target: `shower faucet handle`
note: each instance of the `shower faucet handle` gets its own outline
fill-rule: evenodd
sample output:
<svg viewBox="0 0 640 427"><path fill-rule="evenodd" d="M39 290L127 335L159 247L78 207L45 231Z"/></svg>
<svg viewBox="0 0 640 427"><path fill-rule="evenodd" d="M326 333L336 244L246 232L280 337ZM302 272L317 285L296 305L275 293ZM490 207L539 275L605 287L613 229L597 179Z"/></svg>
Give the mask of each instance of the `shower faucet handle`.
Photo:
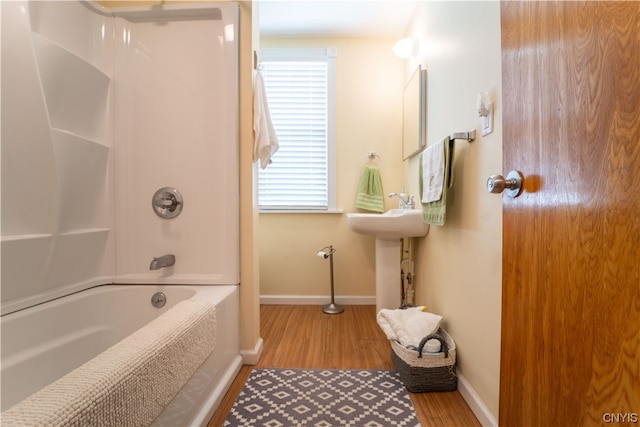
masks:
<svg viewBox="0 0 640 427"><path fill-rule="evenodd" d="M168 209L174 208L178 204L176 199L168 198L161 198L154 201L155 206L161 208L170 208Z"/></svg>
<svg viewBox="0 0 640 427"><path fill-rule="evenodd" d="M170 219L179 215L183 207L183 201L181 193L176 189L172 187L163 187L156 191L152 198L152 207L156 215L164 219Z"/></svg>

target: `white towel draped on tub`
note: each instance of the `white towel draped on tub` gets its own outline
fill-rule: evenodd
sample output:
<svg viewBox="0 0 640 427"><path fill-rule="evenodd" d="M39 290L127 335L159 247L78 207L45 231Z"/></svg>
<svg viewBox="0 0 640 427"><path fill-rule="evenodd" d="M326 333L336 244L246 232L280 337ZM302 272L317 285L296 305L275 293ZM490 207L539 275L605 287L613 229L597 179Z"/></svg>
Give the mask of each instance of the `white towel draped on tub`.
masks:
<svg viewBox="0 0 640 427"><path fill-rule="evenodd" d="M428 335L436 332L439 328L442 316L433 313L427 312L425 307L421 306L404 309L381 309L377 315L377 322L389 340L397 341L404 346L418 346L421 340Z"/></svg>
<svg viewBox="0 0 640 427"><path fill-rule="evenodd" d="M206 301L185 300L181 302L161 316L70 373L0 414L0 423L3 427L21 426L145 426L150 424L173 398L215 348L216 313L213 303Z"/></svg>
<svg viewBox="0 0 640 427"><path fill-rule="evenodd" d="M271 118L263 78L259 70L255 74L254 89L253 110L254 118L254 162L260 160L260 165L263 170L272 162L271 158L279 148L279 143Z"/></svg>

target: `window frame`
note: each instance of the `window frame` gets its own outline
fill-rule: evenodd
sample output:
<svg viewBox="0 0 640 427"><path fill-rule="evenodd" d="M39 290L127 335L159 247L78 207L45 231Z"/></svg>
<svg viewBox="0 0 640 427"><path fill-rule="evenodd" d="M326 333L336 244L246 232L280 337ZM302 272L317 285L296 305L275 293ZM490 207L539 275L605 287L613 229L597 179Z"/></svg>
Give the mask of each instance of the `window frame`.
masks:
<svg viewBox="0 0 640 427"><path fill-rule="evenodd" d="M280 61L322 61L327 63L327 127L326 131L327 139L327 206L314 208L295 204L286 207L277 207L261 206L259 202L259 196L256 195L259 213L342 213L337 207L336 148L336 64L337 48L261 48L260 53L261 62ZM259 169L256 165L256 181L257 191L259 194Z"/></svg>

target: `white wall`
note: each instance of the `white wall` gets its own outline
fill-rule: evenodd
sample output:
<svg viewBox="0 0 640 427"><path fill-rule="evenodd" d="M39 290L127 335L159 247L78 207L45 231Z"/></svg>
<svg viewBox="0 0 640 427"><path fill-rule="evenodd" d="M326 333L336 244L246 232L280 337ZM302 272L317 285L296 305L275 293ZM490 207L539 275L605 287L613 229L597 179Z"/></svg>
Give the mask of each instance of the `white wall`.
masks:
<svg viewBox="0 0 640 427"><path fill-rule="evenodd" d="M426 67L428 74L428 97L427 144L433 143L454 132L478 128L478 137L472 144L457 139L454 160L454 186L449 196L445 226L431 226L428 236L416 240L416 303L428 305L429 309L444 316L446 327L457 343L459 369L496 420L498 412L501 311L502 211L501 196L487 193L485 187L487 177L502 171L500 2L419 2L407 34L419 39L420 47L418 58L407 63L406 76L419 62ZM476 109L476 95L482 91L491 92L495 107L494 132L483 138L480 134L480 121ZM405 162L404 176L412 194L418 194L418 156Z"/></svg>

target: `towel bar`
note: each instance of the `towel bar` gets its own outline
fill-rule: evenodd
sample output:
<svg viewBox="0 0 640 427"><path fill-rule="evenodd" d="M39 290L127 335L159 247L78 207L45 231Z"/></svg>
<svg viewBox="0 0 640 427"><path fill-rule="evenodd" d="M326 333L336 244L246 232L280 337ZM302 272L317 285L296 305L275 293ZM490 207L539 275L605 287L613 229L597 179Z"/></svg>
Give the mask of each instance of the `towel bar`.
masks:
<svg viewBox="0 0 640 427"><path fill-rule="evenodd" d="M476 131L477 130L473 129L467 132L460 132L452 133L450 136L450 140L461 139L463 139L470 143L475 140L476 135Z"/></svg>

